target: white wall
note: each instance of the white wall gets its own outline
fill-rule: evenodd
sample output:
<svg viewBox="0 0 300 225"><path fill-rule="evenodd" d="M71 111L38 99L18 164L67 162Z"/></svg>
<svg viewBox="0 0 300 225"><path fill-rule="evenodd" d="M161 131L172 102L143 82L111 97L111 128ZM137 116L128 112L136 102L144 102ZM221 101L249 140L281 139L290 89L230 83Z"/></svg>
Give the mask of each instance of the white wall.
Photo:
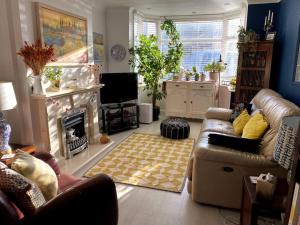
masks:
<svg viewBox="0 0 300 225"><path fill-rule="evenodd" d="M15 40L14 28L12 18L12 5L17 2L13 1L5 0L0 2L0 47L1 51L0 58L0 81L8 81L13 82L18 104L16 108L12 110L5 112L5 116L7 120L10 124L12 128L12 132L11 141L15 143L21 140L25 142L33 138L29 135L24 135L26 125L26 121L22 120L22 115L30 115L29 106L23 104L24 99L26 102L26 97L22 95L25 88L26 92L26 84L22 78L18 76L18 70L16 60L16 50L14 42ZM30 124L28 127L30 130Z"/></svg>
<svg viewBox="0 0 300 225"><path fill-rule="evenodd" d="M106 50L107 45L106 28L106 15L105 8L103 7L99 8L93 8L92 11L93 27L93 31L104 35L104 47ZM102 66L103 72L107 72L107 57L106 53L107 53L105 50L104 61L102 64Z"/></svg>
<svg viewBox="0 0 300 225"><path fill-rule="evenodd" d="M122 7L118 8L108 8L106 11L106 20L107 42L107 52L108 72L130 72L130 67L128 63L130 57L128 52L129 46L129 29L130 11L130 7ZM126 51L126 56L124 60L120 62L113 59L110 54L110 49L116 44L120 44L125 47Z"/></svg>
<svg viewBox="0 0 300 225"><path fill-rule="evenodd" d="M27 81L27 70L20 57L16 57L16 53L25 41L32 42L36 40L36 21L35 8L33 2L40 2L59 9L87 18L88 32L88 46L89 62L92 62L92 36L93 30L105 34L106 26L104 8L101 8L101 3L97 2L97 8L93 8L93 0L29 0L0 0L0 50L0 81L12 81L14 85L17 97L18 104L17 108L6 113L6 117L8 121L12 126L12 135L11 142L26 144L30 144L34 143L32 128L32 119L35 115L35 112L31 112L30 107L30 90ZM76 77L80 82L85 80L87 76L87 70L85 65L68 66L64 69L63 80L65 84L71 79Z"/></svg>

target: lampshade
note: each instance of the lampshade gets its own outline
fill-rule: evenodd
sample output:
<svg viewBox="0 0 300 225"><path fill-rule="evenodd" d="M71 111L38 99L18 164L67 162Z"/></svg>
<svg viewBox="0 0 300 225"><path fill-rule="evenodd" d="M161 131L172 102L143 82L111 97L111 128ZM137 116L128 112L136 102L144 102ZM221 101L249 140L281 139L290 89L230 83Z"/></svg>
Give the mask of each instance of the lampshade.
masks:
<svg viewBox="0 0 300 225"><path fill-rule="evenodd" d="M17 103L14 90L12 83L13 82L0 82L0 111L9 110L14 108L17 104Z"/></svg>

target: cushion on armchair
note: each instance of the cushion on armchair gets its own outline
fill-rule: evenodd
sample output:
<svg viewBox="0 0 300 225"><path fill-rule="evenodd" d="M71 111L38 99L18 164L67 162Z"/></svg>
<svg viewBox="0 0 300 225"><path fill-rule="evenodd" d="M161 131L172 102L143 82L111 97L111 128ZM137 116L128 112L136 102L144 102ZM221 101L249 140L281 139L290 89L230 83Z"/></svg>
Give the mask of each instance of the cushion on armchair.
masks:
<svg viewBox="0 0 300 225"><path fill-rule="evenodd" d="M245 126L250 119L250 115L248 114L247 110L245 110L233 121L233 125L234 133L237 135L241 135Z"/></svg>
<svg viewBox="0 0 300 225"><path fill-rule="evenodd" d="M58 182L57 177L54 171L48 164L41 160L31 155L18 149L16 155L11 165L12 170L13 169L34 182L39 187L47 201L53 198L57 195L58 191Z"/></svg>
<svg viewBox="0 0 300 225"><path fill-rule="evenodd" d="M244 103L239 103L241 104L237 104L232 112L232 115L231 113L229 121L232 122L246 109L249 115L250 113L251 115L252 109L252 104Z"/></svg>
<svg viewBox="0 0 300 225"><path fill-rule="evenodd" d="M261 113L257 113L253 116L252 116L245 126L243 130L242 136L243 138L252 139L257 139L261 138L267 129L269 125L265 118L264 117Z"/></svg>
<svg viewBox="0 0 300 225"><path fill-rule="evenodd" d="M11 169L10 169L4 164L0 162L0 189L8 195L24 213L29 215L35 213L36 209L43 205L46 202L43 195L36 184L31 181L22 175Z"/></svg>
<svg viewBox="0 0 300 225"><path fill-rule="evenodd" d="M247 152L256 153L258 150L260 144L260 140L256 140L248 139L236 136L229 135L223 134L214 133L210 133L208 136L208 143L210 144L217 145L238 150Z"/></svg>

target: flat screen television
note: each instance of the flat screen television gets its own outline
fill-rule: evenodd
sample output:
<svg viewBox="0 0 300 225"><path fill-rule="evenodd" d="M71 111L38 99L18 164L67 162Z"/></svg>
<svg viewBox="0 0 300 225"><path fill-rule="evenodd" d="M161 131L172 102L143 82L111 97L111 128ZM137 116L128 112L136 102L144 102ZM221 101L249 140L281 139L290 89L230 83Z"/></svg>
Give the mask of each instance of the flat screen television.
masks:
<svg viewBox="0 0 300 225"><path fill-rule="evenodd" d="M103 85L105 86L100 89L100 99L102 104L117 103L119 103L137 99L138 97L138 78L137 73L103 73L100 79L100 83L105 84Z"/></svg>

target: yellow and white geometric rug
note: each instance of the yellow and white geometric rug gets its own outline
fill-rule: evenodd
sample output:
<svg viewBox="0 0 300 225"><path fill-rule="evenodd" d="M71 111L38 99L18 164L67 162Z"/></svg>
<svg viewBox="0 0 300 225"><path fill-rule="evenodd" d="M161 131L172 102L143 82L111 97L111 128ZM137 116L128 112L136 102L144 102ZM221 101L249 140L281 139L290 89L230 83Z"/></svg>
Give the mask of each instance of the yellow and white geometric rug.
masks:
<svg viewBox="0 0 300 225"><path fill-rule="evenodd" d="M117 146L107 155L84 175L86 177L91 177L100 173L104 173L112 177L115 182L140 186L163 190L175 192L181 192L184 186L187 167L190 155L193 149L194 139L173 140L162 137L158 135L135 133L127 138Z"/></svg>

